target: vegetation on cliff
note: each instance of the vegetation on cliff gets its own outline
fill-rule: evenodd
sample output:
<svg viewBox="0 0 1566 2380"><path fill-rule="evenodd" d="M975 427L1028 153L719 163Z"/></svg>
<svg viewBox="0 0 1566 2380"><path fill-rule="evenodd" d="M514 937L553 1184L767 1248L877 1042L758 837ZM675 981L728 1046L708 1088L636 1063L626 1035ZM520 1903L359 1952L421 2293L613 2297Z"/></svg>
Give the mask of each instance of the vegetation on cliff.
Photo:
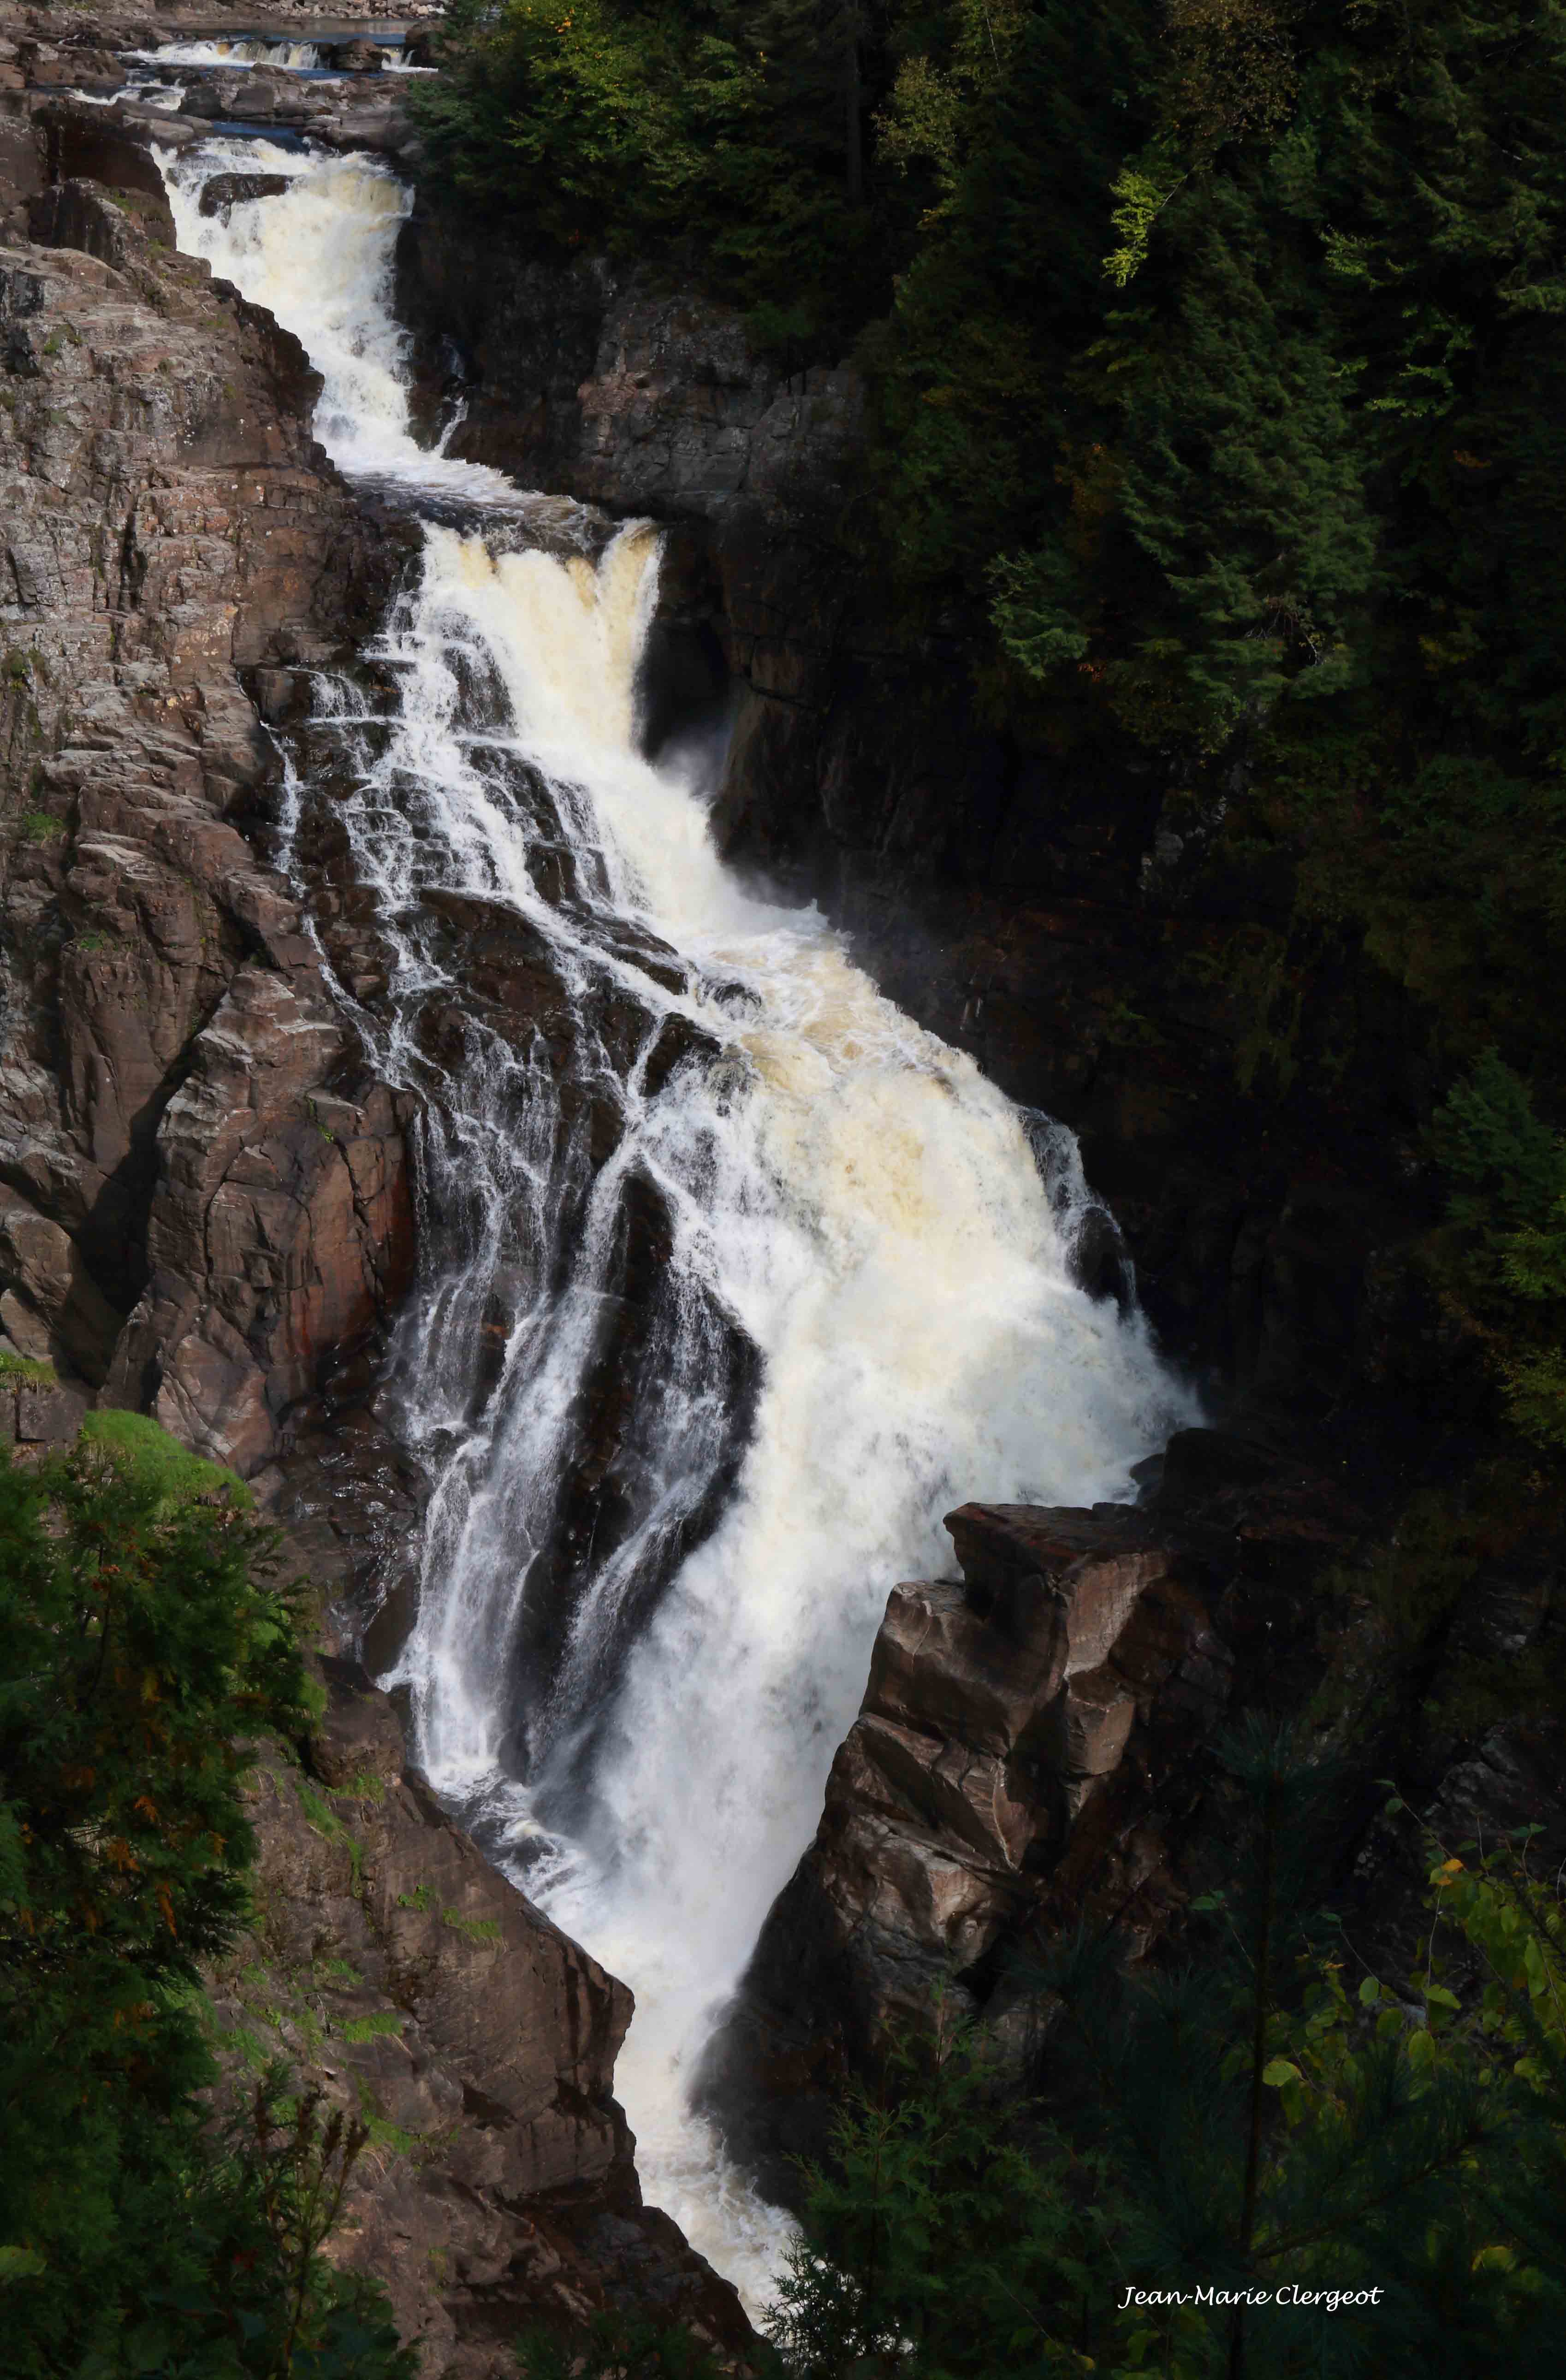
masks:
<svg viewBox="0 0 1566 2380"><path fill-rule="evenodd" d="M1559 2365L1566 2223L1566 1923L1557 1886L1530 1873L1526 1843L1431 1851L1429 1932L1402 1981L1371 1973L1340 1926L1315 1912L1330 1779L1281 1737L1256 1727L1228 1746L1236 1827L1233 1867L1222 1888L1198 1900L1186 1968L1128 1985L1109 1943L1078 1943L1034 1980L1050 2012L1046 2098L1030 2101L996 2079L983 2034L947 2026L892 2070L890 2089L854 2088L836 2122L833 2170L813 2175L805 2227L772 2326L792 2370L818 2380L874 2373L932 2380L1162 2373L1171 2380L1287 2380L1287 2375L1548 2374Z"/></svg>
<svg viewBox="0 0 1566 2380"><path fill-rule="evenodd" d="M435 176L557 243L653 260L747 309L755 333L790 366L855 351L873 388L871 472L843 533L896 581L911 625L966 623L979 703L1015 743L1087 771L1153 770L1167 787L1163 820L1244 918L1225 963L1257 1010L1243 1087L1330 1105L1367 1033L1342 956L1362 953L1426 1023L1397 1094L1423 1122L1455 1081L1487 1099L1504 1064L1521 1087L1490 1110L1522 1133L1500 1174L1559 1120L1563 1013L1549 992L1562 948L1566 613L1559 554L1566 525L1565 10L1558 0L1114 0L1086 14L1060 0L592 0L468 1L444 76L419 95ZM1565 1299L1554 1200L1473 1220L1474 1178L1461 1175L1439 1284L1487 1347L1522 1427L1548 1441L1566 1431Z"/></svg>
<svg viewBox="0 0 1566 2380"><path fill-rule="evenodd" d="M307 1730L314 1706L294 1601L265 1579L270 1543L238 1482L136 1415L104 1415L71 1452L28 1471L0 1451L0 2314L7 2372L108 2379L151 2372L233 2380L286 2371L316 2380L393 2380L406 2362L373 2293L338 2281L318 2254L358 2143L358 2129L313 2105L273 2107L264 2084L226 2127L208 2093L217 2075L203 2021L201 1966L248 1922L254 1841L243 1792L256 1738Z"/></svg>

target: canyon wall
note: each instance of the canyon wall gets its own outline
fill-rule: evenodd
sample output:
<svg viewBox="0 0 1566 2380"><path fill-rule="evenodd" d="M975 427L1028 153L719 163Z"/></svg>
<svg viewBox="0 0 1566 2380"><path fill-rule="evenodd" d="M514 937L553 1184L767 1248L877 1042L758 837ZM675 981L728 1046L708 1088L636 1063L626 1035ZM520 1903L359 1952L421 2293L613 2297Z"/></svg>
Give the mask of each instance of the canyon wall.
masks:
<svg viewBox="0 0 1566 2380"><path fill-rule="evenodd" d="M602 258L561 263L514 228L490 242L441 206L419 206L399 249L398 310L413 329L426 420L464 408L450 450L603 505L672 525L649 726L729 708L729 757L714 820L728 857L823 905L883 989L1019 1099L1070 1124L1135 1255L1140 1292L1169 1342L1224 1394L1297 1415L1354 1402L1439 1419L1471 1408L1473 1361L1408 1263L1435 1207L1417 1137L1430 1066L1405 1002L1353 947L1333 954L1321 982L1355 1014L1354 1051L1327 1102L1304 1091L1312 1049L1334 1029L1319 990L1305 994L1281 1072L1271 1064L1269 1007L1287 938L1293 889L1286 864L1219 865L1185 790L1062 715L1055 754L1026 753L980 717L970 672L976 623L953 616L914 630L887 587L865 511L864 388L852 368L789 374L753 351L733 312Z"/></svg>
<svg viewBox="0 0 1566 2380"><path fill-rule="evenodd" d="M1560 1720L1534 1674L1559 1641L1560 1512L1506 1486L1508 1453L1487 1436L1484 1355L1417 1256L1441 1203L1421 1135L1436 1082L1426 1022L1347 935L1294 964L1289 863L1225 858L1186 787L1059 715L1051 750L1026 752L985 722L973 690L974 623L953 617L913 627L866 556L864 390L852 369L789 375L751 350L733 313L606 260L553 261L519 231L480 249L440 206L420 205L399 249L399 310L414 330L427 419L461 415L451 450L670 528L661 620L646 696L650 736L724 717L729 745L714 825L731 860L822 905L891 996L980 1063L1012 1096L1071 1124L1118 1227L1086 1235L1077 1261L1088 1286L1123 1294L1127 1244L1144 1306L1228 1427L1185 1433L1148 1472L1137 1509L953 1515L953 1573L892 1591L859 1718L836 1758L817 1837L776 1906L701 2086L736 2148L786 2197L792 2153L819 2151L842 2077L874 2072L898 2030L927 2022L937 1984L997 2025L1020 2076L1038 2043L1006 1978L1011 1958L1086 1920L1157 1943L1221 1853L1223 1784L1214 1745L1241 1714L1294 1715L1346 1779L1332 1893L1391 1964L1416 1924L1422 1844L1378 1816L1389 1771L1451 1839L1543 1817L1566 1846L1558 1785ZM1411 1530L1402 1515L1454 1477L1470 1483ZM1021 1541L1033 1549L1002 1595L994 1548ZM1074 1645L1075 1615L1108 1599L1116 1618Z"/></svg>
<svg viewBox="0 0 1566 2380"><path fill-rule="evenodd" d="M0 431L6 580L0 583L0 730L5 754L6 1062L0 1089L0 1163L12 1250L1 1321L14 1354L54 1362L61 1381L153 1413L190 1444L250 1475L278 1451L280 1415L313 1388L322 1361L368 1341L407 1284L412 1250L402 1112L374 1082L325 989L294 898L244 831L277 762L244 683L348 652L386 600L397 555L371 536L305 427L316 382L297 344L173 248L162 197L73 176L26 198L31 240L0 256L6 370Z"/></svg>
<svg viewBox="0 0 1566 2380"><path fill-rule="evenodd" d="M257 1926L212 1978L218 2047L234 2099L270 2064L370 2127L331 2253L382 2281L423 2371L453 2380L500 2380L526 2321L577 2338L595 2312L687 2322L728 2372L746 2372L754 2338L735 2295L642 2198L613 2073L632 1996L498 1876L406 1767L402 1718L335 1645L327 1608L381 1578L416 1534L421 1482L378 1417L375 1359L416 1263L409 1099L379 1080L288 882L268 865L283 763L267 722L295 714L308 672L354 662L408 564L408 531L363 510L309 432L319 381L296 340L176 246L147 133L51 98L0 118L0 1426L26 1450L69 1440L91 1403L149 1411L183 1442L240 1472L281 1529L280 1560L314 1586L330 1706L301 1766L274 1747L256 1771ZM344 963L355 892L327 849L310 895Z"/></svg>

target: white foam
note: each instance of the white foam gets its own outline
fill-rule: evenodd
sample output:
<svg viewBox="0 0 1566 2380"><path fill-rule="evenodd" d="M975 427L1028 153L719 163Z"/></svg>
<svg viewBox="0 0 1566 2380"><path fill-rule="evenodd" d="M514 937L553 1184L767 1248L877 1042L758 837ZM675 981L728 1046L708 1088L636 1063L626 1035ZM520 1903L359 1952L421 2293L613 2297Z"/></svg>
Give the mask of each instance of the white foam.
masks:
<svg viewBox="0 0 1566 2380"><path fill-rule="evenodd" d="M384 718L346 681L323 692L324 719L353 757L355 791L335 803L397 962L384 1016L366 1016L382 1073L430 1090L436 1067L419 1026L431 998L464 992L428 923L431 893L476 895L514 911L546 942L582 1048L595 1047L595 986L633 984L647 1014L679 1013L723 1046L648 1092L638 1062L602 1073L621 1126L618 1146L589 1179L587 1126L545 1063L475 1022L440 1079L427 1135L425 1274L398 1337L407 1429L435 1474L417 1623L397 1673L413 1690L419 1756L442 1793L514 1845L517 1879L637 1993L637 2013L617 2072L647 2192L757 2307L767 2298L790 2228L733 2169L686 2097L695 2061L819 1815L828 1766L856 1709L888 1589L901 1578L950 1572L941 1513L963 1499L1081 1503L1127 1493L1129 1467L1193 1408L1161 1368L1140 1319L1092 1301L1071 1281L1066 1231L1036 1160L1032 1123L977 1069L882 998L817 911L767 904L737 884L711 843L701 772L650 767L636 749L635 689L656 586L660 541L646 527L623 530L596 565L428 525L421 583L392 620L377 656L401 689ZM402 340L390 313L390 249L408 196L381 167L239 142L165 161L182 240L296 330L326 379L317 428L343 466L516 507L528 501L501 478L423 454L410 435ZM660 1186L674 1232L658 1287L668 1364L639 1426L641 1505L634 1536L591 1572L537 1726L539 1773L525 1783L506 1772L516 1651L535 1559L578 1444L574 1417L611 1292L617 1200L637 1169ZM732 1318L763 1358L754 1427L724 1512L637 1634L608 1706L602 1683L631 1593L722 1464L733 1419L711 1391L714 1315ZM201 219L196 199L210 173L260 168L290 176L287 194ZM475 1369L489 1290L510 1274L502 1372L475 1417ZM668 989L625 956L625 926L650 930L690 962L689 990ZM580 891L564 905L545 894L541 866L564 842L575 856ZM558 1780L587 1760L574 1805Z"/></svg>
<svg viewBox="0 0 1566 2380"><path fill-rule="evenodd" d="M266 307L298 335L325 382L313 427L335 463L353 476L391 480L431 496L514 509L519 493L504 474L421 449L411 432L405 337L391 310L395 239L412 203L412 192L377 160L297 150L261 140L231 138L158 156L182 249L206 259L254 302ZM215 175L249 171L288 176L288 191L202 217L199 203L202 186Z"/></svg>

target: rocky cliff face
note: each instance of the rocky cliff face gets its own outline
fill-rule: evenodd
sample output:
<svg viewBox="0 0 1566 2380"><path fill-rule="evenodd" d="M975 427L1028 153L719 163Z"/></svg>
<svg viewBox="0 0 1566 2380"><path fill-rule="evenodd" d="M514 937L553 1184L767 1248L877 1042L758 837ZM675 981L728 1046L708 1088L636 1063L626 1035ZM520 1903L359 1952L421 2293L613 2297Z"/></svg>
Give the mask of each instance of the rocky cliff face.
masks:
<svg viewBox="0 0 1566 2380"><path fill-rule="evenodd" d="M1346 1517L1329 1485L1261 1447L1204 1429L1176 1435L1149 1502L1081 1510L965 1505L947 1518L962 1577L894 1587L874 1648L863 1706L831 1770L818 1834L768 1918L733 2015L710 2054L703 2088L736 2140L790 2187L777 2152L818 2149L832 2090L844 2073L875 2073L893 2042L934 2023L938 1993L987 2018L1020 2076L1034 2049L1034 2025L1007 1978L1014 1952L1083 1923L1115 1923L1134 1949L1146 1950L1167 1931L1185 1895L1188 1855L1211 1781L1208 1746L1236 1703L1287 1687L1286 1667L1311 1659L1311 1631L1301 1591L1325 1551L1347 1547Z"/></svg>
<svg viewBox="0 0 1566 2380"><path fill-rule="evenodd" d="M382 613L407 552L397 524L369 520L309 434L317 382L298 344L200 263L178 257L144 129L35 92L0 129L0 1427L27 1446L70 1438L90 1402L149 1410L186 1444L236 1467L286 1525L282 1558L327 1600L352 1595L415 1530L419 1483L376 1415L374 1356L415 1261L407 1099L380 1082L330 989L295 892L265 862L281 762L264 722L297 710L301 671L350 660ZM259 1926L213 1985L231 2095L273 2058L371 2126L334 2252L382 2280L427 2374L478 2380L512 2372L516 2329L537 2319L569 2336L606 2306L688 2322L735 2373L754 2342L737 2301L641 2195L612 2077L631 1998L492 1870L406 1768L398 1715L349 1663L326 1658L332 1706L302 1767L277 1753L258 1770ZM352 980L354 894L324 844L310 892L327 944Z"/></svg>
<svg viewBox="0 0 1566 2380"><path fill-rule="evenodd" d="M1443 1626L1427 1614L1400 1631L1377 1586L1376 1523L1336 1479L1259 1440L1191 1428L1143 1468L1140 1503L1083 1511L965 1506L947 1517L961 1577L894 1587L876 1641L862 1711L833 1762L818 1833L767 1920L734 2007L708 2053L701 2091L735 2147L786 2200L797 2186L791 2156L821 2154L842 2078L878 2074L890 2046L935 2024L937 1998L985 2020L1002 2071L1028 2080L1046 2038L1044 2016L1014 1974L1014 1961L1087 1928L1114 1927L1129 1957L1146 1957L1174 1937L1190 1895L1223 1880L1227 1785L1216 1746L1244 1715L1296 1716L1317 1753L1346 1769L1338 1864L1319 1884L1347 1915L1357 1948L1390 1970L1412 1952L1426 1856L1381 1815L1377 1772L1393 1768L1445 1840L1547 1819L1547 1840L1566 1849L1553 1779L1562 1746L1560 1722L1524 1707L1465 1733L1461 1702L1482 1646L1540 1654L1548 1645L1560 1546L1521 1529L1510 1546L1490 1534Z"/></svg>
<svg viewBox="0 0 1566 2380"><path fill-rule="evenodd" d="M161 199L72 178L28 200L31 245L12 245L0 263L6 369L0 430L6 582L0 582L6 992L0 1165L14 1215L3 1321L11 1350L156 1415L200 1450L253 1474L275 1452L280 1415L313 1385L322 1358L368 1337L399 1294L412 1254L401 1113L370 1080L328 996L292 896L240 828L275 764L240 673L342 652L385 596L389 566L304 427L315 382L297 344L168 245Z"/></svg>
<svg viewBox="0 0 1566 2380"><path fill-rule="evenodd" d="M405 1768L402 1727L395 1708L350 1662L324 1661L330 1706L301 1766L273 1754L256 1771L251 1809L260 1841L257 1925L212 1980L216 2038L229 2097L243 2097L255 2072L280 2062L294 2092L314 2090L370 2127L328 2253L386 2287L402 2336L441 2380L511 2380L517 2331L537 2323L569 2338L591 2313L615 2308L686 2323L726 2372L746 2372L752 2338L735 2295L686 2245L673 2223L641 2203L631 2139L612 2092L614 2059L631 2017L631 1995L504 1882Z"/></svg>

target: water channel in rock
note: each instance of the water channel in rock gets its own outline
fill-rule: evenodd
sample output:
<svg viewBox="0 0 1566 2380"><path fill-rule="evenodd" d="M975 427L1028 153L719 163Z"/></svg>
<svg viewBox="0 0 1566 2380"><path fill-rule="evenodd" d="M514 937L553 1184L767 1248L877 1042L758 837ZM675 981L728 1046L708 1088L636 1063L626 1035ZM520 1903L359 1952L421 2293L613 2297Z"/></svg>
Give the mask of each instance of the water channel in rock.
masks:
<svg viewBox="0 0 1566 2380"><path fill-rule="evenodd" d="M389 1359L392 1411L434 1482L419 1557L416 1618L393 1675L411 1691L416 1755L444 1800L527 1890L636 1991L637 2015L617 2071L646 2192L758 2306L783 2255L787 2219L758 2199L686 2097L696 2059L819 1814L827 1767L856 1708L889 1587L952 1569L941 1515L959 1500L1083 1503L1129 1493L1128 1469L1190 1411L1138 1318L1074 1283L1069 1244L1086 1198L1073 1148L880 995L818 912L770 903L728 872L707 828L720 754L710 744L654 767L638 746L637 671L657 591L661 538L649 524L614 524L419 446L410 430L403 338L391 311L392 249L411 194L379 164L255 141L212 141L164 160L181 241L297 334L324 379L315 429L339 466L421 517L421 562L358 673L317 677L314 716L293 741L282 842L334 838L352 892L387 954L383 981L343 989L384 1077L419 1094L419 1276ZM203 182L235 170L286 176L286 190L200 216Z"/></svg>

